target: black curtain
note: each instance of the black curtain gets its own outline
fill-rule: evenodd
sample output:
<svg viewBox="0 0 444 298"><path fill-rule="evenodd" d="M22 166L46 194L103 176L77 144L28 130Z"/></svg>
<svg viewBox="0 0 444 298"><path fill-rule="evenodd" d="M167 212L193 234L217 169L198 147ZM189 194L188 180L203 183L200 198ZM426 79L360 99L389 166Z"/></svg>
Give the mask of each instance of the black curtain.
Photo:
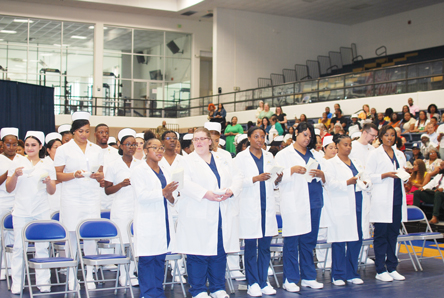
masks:
<svg viewBox="0 0 444 298"><path fill-rule="evenodd" d="M54 100L54 88L11 81L0 80L0 128L5 127L15 127L19 128L19 137L23 140L27 131L30 130L42 131L46 134L55 131Z"/></svg>

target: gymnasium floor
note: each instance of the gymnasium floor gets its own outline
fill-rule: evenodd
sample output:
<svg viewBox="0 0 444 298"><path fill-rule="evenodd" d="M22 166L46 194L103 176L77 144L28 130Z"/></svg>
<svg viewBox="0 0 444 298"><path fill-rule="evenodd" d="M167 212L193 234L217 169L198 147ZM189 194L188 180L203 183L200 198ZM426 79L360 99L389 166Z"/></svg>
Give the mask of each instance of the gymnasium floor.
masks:
<svg viewBox="0 0 444 298"><path fill-rule="evenodd" d="M431 297L444 297L444 283L442 279L444 272L444 264L442 260L433 258L422 261L424 271L415 272L410 261L402 261L397 270L406 277L406 280L401 282L380 282L375 279L375 269L373 265L367 266L366 270L360 269L361 276L364 281L364 285L347 285L343 287L339 287L331 285L329 270L322 276L322 272L318 272L318 281L324 282L324 289L320 290L315 290L303 287L299 293L291 293L287 292L281 288L277 289L277 293L276 297L290 298L291 297L367 297L398 297L402 298ZM129 293L125 296L120 289L117 296L111 290L92 293L91 297L125 297L130 297ZM167 298L183 298L180 286L175 286L172 292L168 285L165 293ZM6 281L0 281L0 298L19 297L18 295L12 295L7 289ZM230 296L235 297L243 298L250 297L246 294L246 290L239 290L238 287L247 283L234 281L236 292ZM436 249L434 243L427 243L426 255L433 256L438 254ZM135 297L139 297L139 289L135 286L134 291ZM64 297L61 295L44 295L38 297ZM115 276L113 272L105 271L107 277ZM24 297L30 297L27 288L24 293ZM82 297L86 297L86 293L82 289L81 293ZM400 257L404 259L408 255L401 253ZM270 276L271 283L274 287L274 279ZM278 275L279 282L281 283L282 275ZM414 243L414 245L422 245L419 243ZM439 246L444 248L444 243ZM187 297L191 296L187 291ZM74 297L71 293L68 297ZM419 246L414 248L418 250ZM188 286L184 287L187 290Z"/></svg>

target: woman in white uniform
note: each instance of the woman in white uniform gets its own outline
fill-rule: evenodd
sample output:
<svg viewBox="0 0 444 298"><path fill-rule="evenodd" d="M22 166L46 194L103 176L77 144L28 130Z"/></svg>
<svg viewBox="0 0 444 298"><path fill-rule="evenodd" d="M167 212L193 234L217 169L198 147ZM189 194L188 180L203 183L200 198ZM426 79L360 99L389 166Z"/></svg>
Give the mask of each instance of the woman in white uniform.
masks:
<svg viewBox="0 0 444 298"><path fill-rule="evenodd" d="M137 133L136 136L136 142L137 146L136 151L134 155L134 158L139 160L143 160L145 156L145 155L143 147L145 142L144 137L144 133Z"/></svg>
<svg viewBox="0 0 444 298"><path fill-rule="evenodd" d="M318 164L317 169L313 169L305 176L307 163L313 164L317 157L309 150L315 148L316 140L313 126L306 122L301 122L296 129L296 139L292 146L288 146L276 155L276 162L285 167L283 178L280 186L281 202L280 206L283 225L282 234L284 238L283 258L284 276L283 288L290 292L296 292L300 290L297 284L302 277L301 286L318 289L323 288L323 284L316 281L317 275L313 259L313 251L316 245L321 213L323 205L323 194L322 183L326 181L323 173Z"/></svg>
<svg viewBox="0 0 444 298"><path fill-rule="evenodd" d="M112 204L110 219L117 224L121 232L122 240L125 243L129 243L127 228L134 216L135 194L130 178L132 172L136 166L142 162L133 157L137 147L135 139L136 132L130 128L126 128L119 131L118 138L120 142L119 151L120 157L110 164L104 178L105 180L105 191L106 195L115 194ZM130 275L129 278L133 286L138 284L137 278L133 275L135 268L134 262L131 262L129 270ZM123 265L121 265L119 281L122 286L126 284L127 280L126 272ZM120 246L116 246L116 253L120 254Z"/></svg>
<svg viewBox="0 0 444 298"><path fill-rule="evenodd" d="M397 239L402 221L407 220L407 213L405 189L401 180L396 175L396 171L405 167L406 162L404 154L400 151L396 149L397 137L396 130L392 127L387 125L382 127L379 133L379 140L382 145L375 150L371 151L367 160L365 168L365 175L370 179L373 184L371 193L370 216L370 222L374 222L374 244L376 273L376 279L383 281L403 280L406 278L398 273L396 269L398 262L396 254Z"/></svg>
<svg viewBox="0 0 444 298"><path fill-rule="evenodd" d="M57 148L62 145L62 138L61 134L53 132L48 134L45 139L46 145L46 156L44 160L47 163L54 168L54 159ZM49 194L50 214L60 211L60 205L61 191L62 183L56 180L56 190L54 194L50 195Z"/></svg>
<svg viewBox="0 0 444 298"><path fill-rule="evenodd" d="M6 183L6 190L10 193L15 191L15 201L12 214L13 215L14 237L13 257L11 266L12 272L12 281L11 292L14 294L19 294L22 288L23 256L22 231L26 224L34 220L48 220L50 219L48 194L53 194L56 189L55 181L56 175L54 167L44 162L39 158L44 156L44 133L39 131L28 131L25 138L25 149L27 157L13 162L8 171L8 177ZM50 292L50 271L47 269L38 269L36 272L36 282L41 292ZM49 257L48 243L36 243L35 248L37 258L42 258Z"/></svg>
<svg viewBox="0 0 444 298"><path fill-rule="evenodd" d="M231 161L213 154L211 150L213 144L208 130L204 128L198 128L194 133L193 137L194 151L185 158L185 180L184 187L181 191L181 199L178 204L179 214L177 229L177 249L179 253L187 254L187 261L188 281L191 286L190 291L193 297L203 298L208 297L206 283L208 279L211 296L215 298L222 298L229 297L225 290L226 253L239 252L238 221L238 206L235 198L240 192L242 180L240 173L235 170Z"/></svg>
<svg viewBox="0 0 444 298"><path fill-rule="evenodd" d="M248 139L250 146L245 150L239 153L234 160L236 167L241 173L243 177L243 186L241 194L239 196L239 237L245 240L245 265L248 288L247 294L254 297L265 295L273 295L277 292L267 281L270 258L270 248L272 237L278 234L275 206L274 190L276 186L282 179L282 173L278 174L273 180L270 171L276 164L272 154L262 149L265 142L265 138L266 134L264 129L256 126L248 129Z"/></svg>
<svg viewBox="0 0 444 298"><path fill-rule="evenodd" d="M175 237L174 226L172 218L169 214L177 196L174 192L178 186L178 182L171 182L168 170L159 165L159 161L162 159L165 149L152 132L148 132L144 134L147 140L144 145L144 149L146 156L146 161L142 162L132 171L131 182L136 194L134 221L134 234L135 254L139 259L138 267L140 291L140 297L165 297L163 286L164 267L166 255L174 247Z"/></svg>
<svg viewBox="0 0 444 298"><path fill-rule="evenodd" d="M358 273L358 260L362 242L362 236L361 217L363 201L362 189L367 189L370 184L369 181L361 181L357 184L358 178L358 174L363 174L365 168L357 160L348 158L351 151L351 138L346 135L335 136L335 140L338 150L338 155L327 161L324 167L326 180L324 196L325 202L324 210L328 215L328 232L327 241L332 244L332 269L331 276L333 285L344 286L346 281L351 284L364 284Z"/></svg>
<svg viewBox="0 0 444 298"><path fill-rule="evenodd" d="M70 233L71 244L73 253L77 254L76 236L75 232L78 224L85 219L89 219L100 218L100 182L103 178L103 151L98 145L91 143L88 139L90 133L89 112L75 112L72 116L73 121L71 131L73 135L73 139L57 149L54 160L54 164L57 174L57 180L62 181L62 187L60 219ZM96 253L95 241L84 241L84 251L86 255ZM92 266L87 266L87 276L86 285L91 289L95 288ZM75 280L76 274L69 274L69 288L74 289Z"/></svg>

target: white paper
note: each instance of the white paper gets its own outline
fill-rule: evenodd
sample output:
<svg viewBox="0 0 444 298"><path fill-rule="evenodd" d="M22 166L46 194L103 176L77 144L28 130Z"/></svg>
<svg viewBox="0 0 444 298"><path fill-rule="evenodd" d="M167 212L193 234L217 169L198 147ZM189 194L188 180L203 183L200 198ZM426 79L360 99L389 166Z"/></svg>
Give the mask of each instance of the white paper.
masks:
<svg viewBox="0 0 444 298"><path fill-rule="evenodd" d="M310 158L306 165L306 171L305 175L306 181L310 183L313 179L314 178L310 173L311 170L317 169L319 164L315 159L311 158Z"/></svg>
<svg viewBox="0 0 444 298"><path fill-rule="evenodd" d="M408 160L405 167L405 168L410 169L414 168L413 167L413 166Z"/></svg>
<svg viewBox="0 0 444 298"><path fill-rule="evenodd" d="M46 178L47 176L48 178L49 174L48 172L45 172L40 175L40 179L38 180L44 181Z"/></svg>
<svg viewBox="0 0 444 298"><path fill-rule="evenodd" d="M213 193L217 195L224 195L226 193L226 189L217 189L219 190L214 190Z"/></svg>
<svg viewBox="0 0 444 298"><path fill-rule="evenodd" d="M270 168L265 172L270 173L271 179L274 180L277 178L277 174L279 174L283 172L284 169L285 168L278 165L274 165L274 166Z"/></svg>
<svg viewBox="0 0 444 298"><path fill-rule="evenodd" d="M401 180L405 181L409 180L410 176L411 175L404 170L405 169L399 168L396 172L396 176L398 176Z"/></svg>
<svg viewBox="0 0 444 298"><path fill-rule="evenodd" d="M175 190L179 191L183 188L184 184L184 169L182 168L177 168L172 171L171 176L172 181L178 182L178 188Z"/></svg>
<svg viewBox="0 0 444 298"><path fill-rule="evenodd" d="M91 173L96 173L100 167L101 166L95 165L97 166L91 166Z"/></svg>

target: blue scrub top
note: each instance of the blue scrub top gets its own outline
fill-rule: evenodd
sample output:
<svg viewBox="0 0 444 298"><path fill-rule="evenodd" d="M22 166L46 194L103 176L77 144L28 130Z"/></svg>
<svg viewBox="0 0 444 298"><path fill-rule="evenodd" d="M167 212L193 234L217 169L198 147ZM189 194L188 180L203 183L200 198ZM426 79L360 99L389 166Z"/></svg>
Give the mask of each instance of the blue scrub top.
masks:
<svg viewBox="0 0 444 298"><path fill-rule="evenodd" d="M402 189L403 185L401 179L399 178L394 178L394 187L393 202L393 206L397 206L402 205ZM400 167L398 161L397 161L395 152L393 152L393 158L392 158L387 154L393 164L395 164L397 170Z"/></svg>
<svg viewBox="0 0 444 298"><path fill-rule="evenodd" d="M355 191L356 209L357 212L361 212L362 210L362 199L363 201L362 191L356 191L356 183L354 186ZM352 172L354 178L358 173L358 172L352 161L350 159L350 165L345 164L350 168L350 169Z"/></svg>
<svg viewBox="0 0 444 298"><path fill-rule="evenodd" d="M322 184L321 182L316 180L317 179L313 179L312 182L308 183L309 193L310 203L310 207L311 209L318 208L322 208L323 206L323 193ZM306 154L305 155L295 149L296 152L302 157L306 164L309 160L311 158L315 159L311 151L307 148ZM319 164L317 169L321 169Z"/></svg>
<svg viewBox="0 0 444 298"><path fill-rule="evenodd" d="M170 237L169 224L168 215L167 200L164 196L164 204L165 214L166 226L167 242L167 246L168 246L170 242ZM153 172L154 172L161 183L162 187L162 189L166 187L167 184L166 179L161 169L159 167L159 173L153 170Z"/></svg>
<svg viewBox="0 0 444 298"><path fill-rule="evenodd" d="M218 172L218 171L213 154L212 153L210 164L208 164L208 165L216 177L218 182L218 187L220 188L221 183L220 180L220 176ZM220 208L220 204L219 206L219 216L218 229L221 230L222 228L222 220Z"/></svg>
<svg viewBox="0 0 444 298"><path fill-rule="evenodd" d="M265 222L266 202L266 188L265 181L261 181L260 184L260 194L261 212L261 216L262 232L264 236L265 234ZM264 161L263 154L262 154L260 158L257 158L250 150L250 153L257 166L259 173L260 174L264 173L264 165L263 159Z"/></svg>

